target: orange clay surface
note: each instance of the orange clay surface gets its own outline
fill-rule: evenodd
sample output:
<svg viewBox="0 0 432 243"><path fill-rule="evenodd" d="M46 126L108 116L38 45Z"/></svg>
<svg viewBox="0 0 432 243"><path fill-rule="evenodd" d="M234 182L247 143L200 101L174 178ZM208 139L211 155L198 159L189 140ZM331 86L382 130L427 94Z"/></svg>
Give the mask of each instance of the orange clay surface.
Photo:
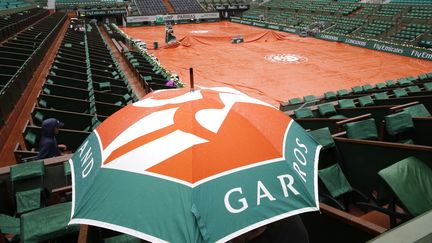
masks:
<svg viewBox="0 0 432 243"><path fill-rule="evenodd" d="M166 47L164 42L165 34L165 26L149 27L128 27L122 29L130 36L146 41L149 48L153 50L153 42L158 41L160 49L152 51L166 68L178 74L184 83L189 83L189 67L194 67L195 84L203 86L231 86L257 98L276 106L281 102L296 97L312 94L318 96L322 95L326 91L334 91L344 88L350 89L354 85L372 84L390 79L396 79L407 76L413 76L432 71L432 62L352 46L345 44L320 40L313 38L303 38L296 35L227 22L218 23L186 24L174 26L174 34L181 44L175 47ZM275 54L289 54L282 59L292 62L279 63L270 61L265 58ZM231 38L239 35L244 37L245 43L237 44L231 44Z"/></svg>

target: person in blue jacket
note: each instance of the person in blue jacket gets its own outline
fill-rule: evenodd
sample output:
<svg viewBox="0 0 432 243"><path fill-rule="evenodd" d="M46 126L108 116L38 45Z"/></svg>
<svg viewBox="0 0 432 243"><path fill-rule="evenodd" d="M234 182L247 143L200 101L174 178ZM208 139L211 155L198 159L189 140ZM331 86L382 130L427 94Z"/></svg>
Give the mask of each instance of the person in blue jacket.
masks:
<svg viewBox="0 0 432 243"><path fill-rule="evenodd" d="M66 150L66 145L58 145L55 136L59 133L59 128L63 127L64 123L63 123L58 120L54 118L50 118L42 121L42 131L41 138L39 144L39 152L36 159L42 159L54 157L62 155L60 150Z"/></svg>

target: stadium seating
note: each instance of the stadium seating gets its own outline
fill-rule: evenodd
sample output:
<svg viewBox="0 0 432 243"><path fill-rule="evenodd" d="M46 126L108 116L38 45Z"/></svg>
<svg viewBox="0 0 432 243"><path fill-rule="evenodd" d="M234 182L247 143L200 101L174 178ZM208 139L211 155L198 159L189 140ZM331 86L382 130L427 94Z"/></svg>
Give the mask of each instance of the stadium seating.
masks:
<svg viewBox="0 0 432 243"><path fill-rule="evenodd" d="M432 15L432 5L414 6L408 4L370 4L346 1L347 2L321 1L302 1L290 0L286 1L276 0L271 0L258 7L250 9L242 14L242 18L256 20L262 19L266 22L271 23L280 24L292 27L300 31L314 23L322 21L326 22L326 26L321 32L345 36L361 37L366 39L381 40L388 42L393 42L399 44L407 44L419 47L432 48L432 37L430 34L430 24L428 21Z"/></svg>
<svg viewBox="0 0 432 243"><path fill-rule="evenodd" d="M26 7L31 6L31 4L27 2L14 0L2 0L0 3L0 11L2 10L16 8Z"/></svg>
<svg viewBox="0 0 432 243"><path fill-rule="evenodd" d="M430 0L391 0L390 2L394 4L432 4L432 1Z"/></svg>
<svg viewBox="0 0 432 243"><path fill-rule="evenodd" d="M174 9L176 13L195 13L204 12L204 10L199 3L195 0L169 0Z"/></svg>
<svg viewBox="0 0 432 243"><path fill-rule="evenodd" d="M150 56L142 50L133 45L132 48L137 48L138 51L129 50L128 48L123 49L122 52L127 62L130 67L134 72L135 76L140 80L142 87L146 90L146 94L147 93L154 90L177 88L174 86L167 86L168 77L162 72L161 68L156 65L154 58ZM113 25L111 25L111 36L115 40L122 43L126 41L124 36L121 35Z"/></svg>
<svg viewBox="0 0 432 243"><path fill-rule="evenodd" d="M415 39L421 35L429 31L431 28L430 26L417 24L409 24L401 29L390 38L400 41L411 41Z"/></svg>
<svg viewBox="0 0 432 243"><path fill-rule="evenodd" d="M57 138L58 142L66 144L73 151L81 144L91 131L110 115L130 103L137 100L117 62L113 57L98 28L95 24L84 24L85 32L79 31L75 28L78 24L68 29L41 92L38 97L37 103L32 112L32 120L23 131L23 137L27 145L26 150L31 150L37 148L38 138L41 133L40 127L43 120L51 117L61 120L65 124ZM15 151L17 156L26 154L19 150Z"/></svg>
<svg viewBox="0 0 432 243"><path fill-rule="evenodd" d="M8 116L21 96L27 84L40 62L44 54L48 49L53 38L55 38L56 34L66 17L65 13L55 13L45 18L39 22L16 35L15 37L6 41L0 49L0 122L0 126L3 125Z"/></svg>
<svg viewBox="0 0 432 243"><path fill-rule="evenodd" d="M386 32L391 28L393 27L394 23L388 21L374 20L373 22L368 25L367 25L358 31L357 34L362 35L368 37L378 37L385 33Z"/></svg>
<svg viewBox="0 0 432 243"><path fill-rule="evenodd" d="M137 7L140 14L141 15L147 15L164 14L168 13L168 11L162 0L134 0L135 4Z"/></svg>
<svg viewBox="0 0 432 243"><path fill-rule="evenodd" d="M80 8L91 9L111 8L118 7L122 7L126 5L126 2L122 1L123 0L118 1L114 0L56 0L55 5L56 5L56 9L76 9Z"/></svg>
<svg viewBox="0 0 432 243"><path fill-rule="evenodd" d="M36 8L31 9L7 15L0 17L0 41L2 41L13 35L19 31L32 24L36 21L48 15L48 11L42 9Z"/></svg>

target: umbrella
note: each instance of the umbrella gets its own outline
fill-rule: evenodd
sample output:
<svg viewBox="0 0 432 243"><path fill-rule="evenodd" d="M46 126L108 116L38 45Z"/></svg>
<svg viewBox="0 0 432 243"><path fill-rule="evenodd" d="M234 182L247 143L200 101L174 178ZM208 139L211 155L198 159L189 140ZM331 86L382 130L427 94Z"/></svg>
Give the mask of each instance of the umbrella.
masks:
<svg viewBox="0 0 432 243"><path fill-rule="evenodd" d="M72 212L70 224L87 224L110 229L155 242L223 242L256 228L287 217L305 212L318 210L317 173L317 163L320 145L296 123L287 116L270 105L246 95L234 89L225 87L206 88L201 87L193 91L178 89L158 91L148 94L145 98L118 111L104 121L83 143L70 160L73 186Z"/></svg>

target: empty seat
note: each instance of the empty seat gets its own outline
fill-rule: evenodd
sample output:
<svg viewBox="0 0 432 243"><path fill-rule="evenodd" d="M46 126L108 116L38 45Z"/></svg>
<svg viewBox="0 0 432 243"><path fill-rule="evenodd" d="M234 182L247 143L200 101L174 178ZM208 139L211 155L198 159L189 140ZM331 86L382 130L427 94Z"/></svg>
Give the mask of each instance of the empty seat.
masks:
<svg viewBox="0 0 432 243"><path fill-rule="evenodd" d="M398 98L408 96L408 93L404 90L406 89L394 89L393 92L396 98Z"/></svg>
<svg viewBox="0 0 432 243"><path fill-rule="evenodd" d="M374 94L375 99L378 100L384 100L389 99L389 95L388 97L387 92L380 92L382 93L378 93Z"/></svg>
<svg viewBox="0 0 432 243"><path fill-rule="evenodd" d="M401 112L394 114L386 116L385 117L385 128L387 133L391 136L392 136L394 141L402 143L410 144L414 144L414 141L410 138L409 134L405 134L408 132L413 129L414 129L414 124L412 118L410 114L405 112Z"/></svg>
<svg viewBox="0 0 432 243"><path fill-rule="evenodd" d="M366 106L370 106L374 105L374 102L370 96L363 96L358 98L358 103L359 101L360 106L364 107Z"/></svg>
<svg viewBox="0 0 432 243"><path fill-rule="evenodd" d="M302 98L293 98L289 100L288 103L292 105L297 104L299 104L303 102L301 99Z"/></svg>
<svg viewBox="0 0 432 243"><path fill-rule="evenodd" d="M338 100L338 104L340 108L354 108L356 107L354 101L351 99L341 99L343 100Z"/></svg>
<svg viewBox="0 0 432 243"><path fill-rule="evenodd" d="M423 104L416 104L418 105L410 106L408 107L403 109L404 111L405 112L411 115L413 118L418 117L431 117L431 115L430 113Z"/></svg>
<svg viewBox="0 0 432 243"><path fill-rule="evenodd" d="M300 108L302 109L295 110L294 113L296 118L314 118L314 115L311 109L309 108Z"/></svg>
<svg viewBox="0 0 432 243"><path fill-rule="evenodd" d="M337 97L335 92L331 91L327 91L329 92L325 92L324 95L326 100L332 100L337 98L335 97Z"/></svg>
<svg viewBox="0 0 432 243"><path fill-rule="evenodd" d="M303 97L305 103L306 102L311 102L317 100L317 98L313 95L308 95Z"/></svg>
<svg viewBox="0 0 432 243"><path fill-rule="evenodd" d="M375 120L372 118L368 119L355 122L347 123L345 126L348 138L364 140L377 140L378 138L378 134L375 123Z"/></svg>
<svg viewBox="0 0 432 243"><path fill-rule="evenodd" d="M322 104L318 105L318 110L320 114L322 117L335 118L335 119L340 118L346 118L346 117L342 115L338 115L336 110L333 104L329 103L324 103L326 104Z"/></svg>

